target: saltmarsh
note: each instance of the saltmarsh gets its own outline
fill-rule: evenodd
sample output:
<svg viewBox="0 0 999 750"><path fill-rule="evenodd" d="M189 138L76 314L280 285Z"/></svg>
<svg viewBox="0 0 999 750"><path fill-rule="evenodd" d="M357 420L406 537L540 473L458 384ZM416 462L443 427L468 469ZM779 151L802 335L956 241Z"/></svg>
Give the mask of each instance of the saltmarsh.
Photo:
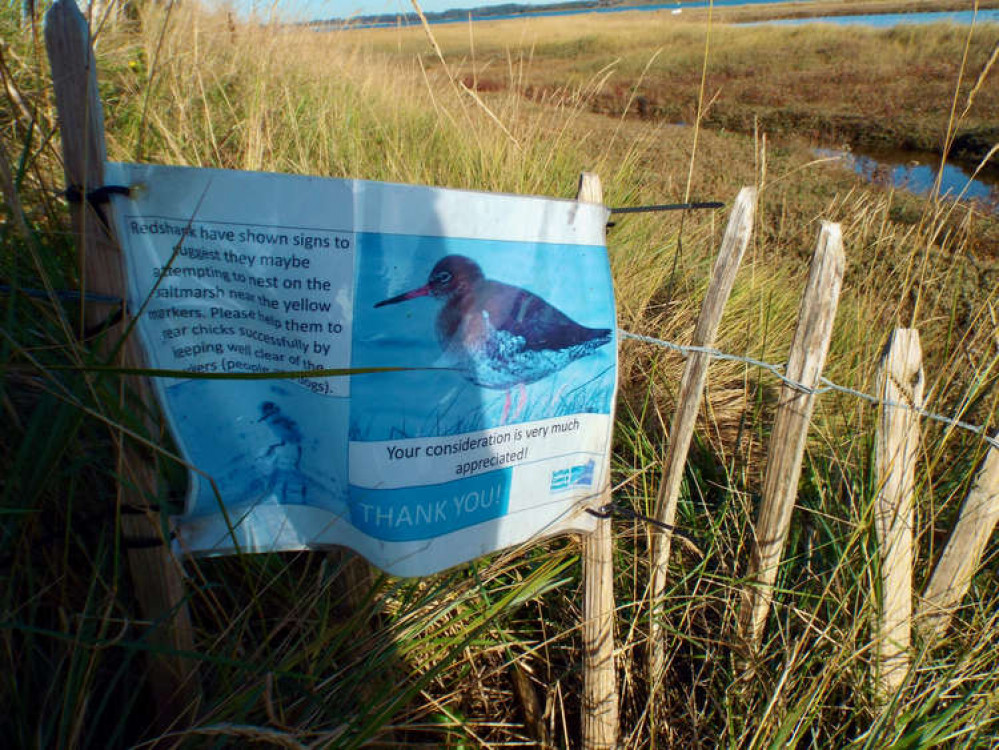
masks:
<svg viewBox="0 0 999 750"><path fill-rule="evenodd" d="M421 29L323 33L237 20L187 4L169 8L140 4L138 21L103 27L97 57L112 159L350 177L570 197L582 170L599 173L609 206L733 198L741 185L757 185L761 198L754 238L721 327L720 349L780 363L786 355L819 219L842 221L849 265L826 374L833 380L871 393L876 360L892 326L916 326L922 332L930 409L994 427L998 395L996 217L973 207L918 199L860 184L846 171L811 155L818 139L908 138L931 149L953 136L994 127L999 91L987 70L997 41L996 29L937 27L876 32L828 29L738 29L650 14L435 27L439 55ZM419 581L380 578L346 596L343 557L318 553L245 557L188 564L203 699L190 718L155 730L144 678L145 629L136 611L116 525L113 446L104 422L139 423L104 380L64 368L80 358L77 305L10 294L3 297L0 558L3 657L0 744L9 747L127 746L166 733L179 746L213 745L503 747L543 736L556 747L578 744L580 667L578 542L564 538ZM886 713L874 707L870 637L877 585L871 404L832 393L820 398L779 588L754 682L740 681L734 623L778 383L750 366L715 363L679 514L703 554L676 552L665 613L668 670L661 693L649 695L645 673L648 528L635 522L617 524L616 582L623 741L626 747L902 746L987 746L994 743L999 651L992 636L999 607L992 551L951 636L933 650L917 650L910 680ZM55 119L43 52L9 7L2 11L6 96L0 111L5 166L2 275L20 287L69 289L79 282L68 240ZM724 211L619 218L608 234L622 328L681 342L688 341L725 221ZM656 348L624 341L614 463L618 502L650 513L682 361ZM926 422L918 480L919 588L936 557L985 447L974 436ZM164 498L183 490L182 467L162 457ZM525 722L523 677L542 706L539 721Z"/></svg>
<svg viewBox="0 0 999 750"><path fill-rule="evenodd" d="M961 109L999 42L999 24L981 24L969 38L967 26L940 24L925 29L910 24L886 29L858 26L741 27L735 24L778 15L805 16L820 12L884 12L886 4L876 3L812 3L720 9L709 15L705 9L688 10L678 17L669 10L491 22L470 33L467 25L451 24L434 28L434 35L456 73L487 92L519 83L528 96L539 98L584 85L600 73L611 72L607 83L590 102L591 109L611 115L628 111L630 116L670 123L693 123L698 111L698 95L706 47L705 25L711 21L706 106L701 109L701 119L708 127L751 133L756 126L773 136L800 137L832 145L886 146L940 151L956 93ZM996 139L999 89L993 81L975 91L976 104L963 118L958 136L982 138L977 150L964 156L980 160ZM412 59L424 43L419 29L382 29L363 32L369 43L402 59ZM531 61L514 82L506 69L509 59Z"/></svg>

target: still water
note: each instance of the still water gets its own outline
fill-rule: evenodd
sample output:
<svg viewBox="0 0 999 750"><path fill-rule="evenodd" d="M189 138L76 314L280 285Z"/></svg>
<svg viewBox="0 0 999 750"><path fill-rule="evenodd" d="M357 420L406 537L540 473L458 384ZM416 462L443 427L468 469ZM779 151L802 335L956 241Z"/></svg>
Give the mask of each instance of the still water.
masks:
<svg viewBox="0 0 999 750"><path fill-rule="evenodd" d="M675 2L658 3L634 6L588 7L568 9L543 10L543 6L533 6L526 12L517 12L505 14L493 14L477 16L474 9L458 17L439 18L432 15L428 17L428 23L433 24L467 23L469 19L487 21L566 16L594 13L601 14L642 11L663 11L680 14L685 9L705 8L712 4L709 0L695 0L690 2ZM355 28L376 28L417 25L422 22L412 14L399 16L391 21L363 22L351 25ZM713 0L714 7L745 6L793 2L797 0Z"/></svg>
<svg viewBox="0 0 999 750"><path fill-rule="evenodd" d="M746 26L764 24L795 25L820 22L844 25L864 25L883 28L904 24L944 22L963 24L990 22L999 23L999 10L979 10L976 20L973 11L937 12L926 12L832 16L825 16L803 19L790 19L741 24ZM432 24L466 23L470 20L504 20L577 15L594 13L599 14L652 11L679 13L686 9L705 8L712 4L709 0L696 0L689 2L670 2L631 6L596 7L554 10L544 10L542 6L536 6L526 13L522 12L481 16L477 18L474 10L463 16L442 18L431 15L427 20ZM354 28L381 28L421 24L420 20L411 14L398 16L390 21L382 20L349 24ZM795 0L713 0L714 8L786 3Z"/></svg>
<svg viewBox="0 0 999 750"><path fill-rule="evenodd" d="M973 168L947 163L941 168L939 154L907 151L887 151L864 153L827 149L816 149L816 155L822 158L833 158L839 160L869 182L886 187L894 187L919 195L929 196L940 175L940 194L946 198L974 201L987 210L999 213L999 177L992 171L983 170L973 178Z"/></svg>
<svg viewBox="0 0 999 750"><path fill-rule="evenodd" d="M799 25L815 23L827 23L839 25L859 25L883 28L906 24L950 23L960 24L983 23L999 23L999 10L980 10L977 15L972 11L899 13L832 16L824 16L808 18L773 20L759 23L773 25Z"/></svg>

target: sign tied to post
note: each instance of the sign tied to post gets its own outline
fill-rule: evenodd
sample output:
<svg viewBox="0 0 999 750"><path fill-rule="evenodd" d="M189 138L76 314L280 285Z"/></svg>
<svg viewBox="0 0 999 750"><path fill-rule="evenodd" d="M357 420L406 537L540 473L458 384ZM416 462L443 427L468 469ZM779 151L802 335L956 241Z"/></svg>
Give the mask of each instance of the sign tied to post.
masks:
<svg viewBox="0 0 999 750"><path fill-rule="evenodd" d="M192 472L185 513L177 519L178 548L193 555L348 546L390 574L421 576L542 535L592 529L593 520L580 510L610 479L606 476L617 373L614 301L604 237L606 208L570 201L286 175L111 163L106 172L111 183L144 187L113 199L115 222L127 256L128 302L152 368L190 372L190 377L156 378L156 387L170 428ZM351 375L325 376L328 370L353 370Z"/></svg>

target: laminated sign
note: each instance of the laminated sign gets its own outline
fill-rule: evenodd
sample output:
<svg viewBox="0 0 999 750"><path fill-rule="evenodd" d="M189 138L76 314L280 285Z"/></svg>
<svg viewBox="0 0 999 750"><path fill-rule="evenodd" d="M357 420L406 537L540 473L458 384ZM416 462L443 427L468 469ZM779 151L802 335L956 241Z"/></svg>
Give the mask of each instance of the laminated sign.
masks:
<svg viewBox="0 0 999 750"><path fill-rule="evenodd" d="M115 223L127 256L128 301L151 368L175 371L154 380L170 428L191 471L186 513L177 520L178 548L192 554L302 549L344 544L393 575L425 575L492 551L565 530L592 530L593 518L583 512L606 485L616 374L615 310L604 236L607 208L585 203L346 180L145 165L108 164L107 182L132 187L131 196L114 196Z"/></svg>

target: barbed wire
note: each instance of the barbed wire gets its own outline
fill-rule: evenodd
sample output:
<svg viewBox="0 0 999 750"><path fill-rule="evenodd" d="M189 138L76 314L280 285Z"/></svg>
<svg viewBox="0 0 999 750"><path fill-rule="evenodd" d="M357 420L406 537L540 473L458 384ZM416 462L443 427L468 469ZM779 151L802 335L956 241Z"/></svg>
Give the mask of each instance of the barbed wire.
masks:
<svg viewBox="0 0 999 750"><path fill-rule="evenodd" d="M670 350L685 356L696 353L707 355L713 359L743 363L767 371L786 385L802 393L813 395L819 395L829 392L837 392L867 401L876 405L895 407L911 411L922 417L956 428L976 434L995 449L999 449L999 437L988 436L985 425L977 425L908 404L883 399L847 386L837 384L824 377L820 377L821 386L811 387L792 379L782 372L784 366L745 356L731 354L712 347L679 344L671 341L618 329L618 333L622 338L634 340Z"/></svg>

